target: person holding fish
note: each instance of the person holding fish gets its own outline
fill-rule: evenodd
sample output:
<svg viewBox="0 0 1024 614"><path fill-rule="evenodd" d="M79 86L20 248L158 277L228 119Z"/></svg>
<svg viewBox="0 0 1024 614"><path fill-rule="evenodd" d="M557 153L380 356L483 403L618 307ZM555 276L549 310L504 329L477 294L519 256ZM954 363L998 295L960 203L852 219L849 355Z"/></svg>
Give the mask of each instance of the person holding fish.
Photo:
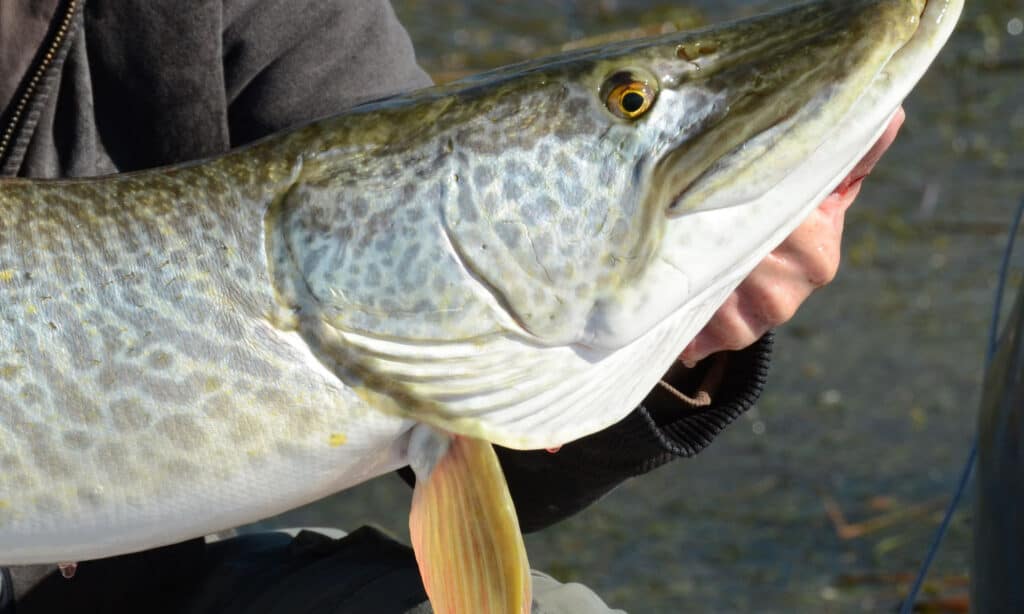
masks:
<svg viewBox="0 0 1024 614"><path fill-rule="evenodd" d="M0 6L0 175L39 178L82 177L132 171L211 157L274 133L361 104L430 85L430 78L417 66L411 43L386 0L353 2L205 0L182 6L139 0L105 3L82 0L13 1ZM838 271L844 215L859 193L861 182L893 141L904 119L900 110L875 145L836 190L732 292L701 332L679 352L679 359L638 407L617 424L556 449L524 451L501 448L497 451L523 530L538 531L578 512L623 482L671 461L698 453L723 429L754 404L765 384L774 328L786 322L815 290L829 283ZM0 586L0 614L60 611L235 612L310 612L299 601L330 612L419 612L426 597L410 550L373 530L361 529L338 539L313 531L247 535L218 540L195 539L162 548L69 566L25 566L5 568ZM535 612L609 611L592 593L540 579Z"/></svg>

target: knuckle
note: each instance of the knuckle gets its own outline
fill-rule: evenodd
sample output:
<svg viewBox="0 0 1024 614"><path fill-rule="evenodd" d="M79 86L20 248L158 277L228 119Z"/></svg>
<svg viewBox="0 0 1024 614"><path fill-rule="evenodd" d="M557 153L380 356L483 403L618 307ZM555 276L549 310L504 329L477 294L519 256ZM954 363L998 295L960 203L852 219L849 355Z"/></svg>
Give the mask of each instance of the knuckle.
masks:
<svg viewBox="0 0 1024 614"><path fill-rule="evenodd" d="M753 343L762 335L763 331L759 333L744 310L738 307L722 311L719 315L718 322L712 333L715 340L715 344L719 350L739 350L747 347Z"/></svg>
<svg viewBox="0 0 1024 614"><path fill-rule="evenodd" d="M790 321L797 313L797 309L801 304L784 294L780 293L771 297L765 304L763 309L765 325L769 328Z"/></svg>
<svg viewBox="0 0 1024 614"><path fill-rule="evenodd" d="M743 296L744 310L747 316L745 326L759 336L771 328L786 321L791 318L799 302L799 295L807 293L800 287L804 284L791 281L780 282L769 279L750 279L741 289Z"/></svg>
<svg viewBox="0 0 1024 614"><path fill-rule="evenodd" d="M779 285L762 289L757 298L757 321L760 326L749 326L757 336L754 341L770 329L786 322L793 318L807 293L796 288Z"/></svg>
<svg viewBox="0 0 1024 614"><path fill-rule="evenodd" d="M838 273L840 265L840 256L838 250L825 249L814 258L809 260L805 271L807 280L810 285L815 288L820 288L834 281Z"/></svg>

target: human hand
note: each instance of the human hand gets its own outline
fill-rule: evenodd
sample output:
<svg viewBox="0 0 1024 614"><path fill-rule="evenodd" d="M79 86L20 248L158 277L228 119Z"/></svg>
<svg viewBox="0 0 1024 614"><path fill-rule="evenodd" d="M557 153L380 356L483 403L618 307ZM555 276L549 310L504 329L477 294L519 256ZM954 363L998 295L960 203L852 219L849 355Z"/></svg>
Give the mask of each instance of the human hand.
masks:
<svg viewBox="0 0 1024 614"><path fill-rule="evenodd" d="M845 213L858 195L862 182L894 140L906 116L902 107L877 143L835 191L777 248L742 282L679 357L689 367L710 355L721 351L742 349L751 345L771 329L788 321L812 292L833 280L839 268L841 239Z"/></svg>

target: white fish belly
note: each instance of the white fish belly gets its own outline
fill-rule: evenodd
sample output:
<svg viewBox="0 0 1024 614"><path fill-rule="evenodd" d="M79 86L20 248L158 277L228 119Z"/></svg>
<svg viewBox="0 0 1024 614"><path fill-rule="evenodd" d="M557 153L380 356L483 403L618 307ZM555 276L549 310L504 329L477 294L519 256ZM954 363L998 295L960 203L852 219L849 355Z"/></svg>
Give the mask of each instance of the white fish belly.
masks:
<svg viewBox="0 0 1024 614"><path fill-rule="evenodd" d="M202 445L189 445L178 436L129 438L114 432L93 432L94 438L118 443L98 443L92 452L56 451L73 470L49 476L26 469L26 463L2 468L0 478L0 566L100 558L173 543L253 521L299 506L405 465L406 438L412 423L360 408L339 412L336 406L326 406L330 411L308 413L300 419L284 415L256 421L248 412L239 413L240 420L226 419L200 427ZM260 429L263 434L256 438L240 439L238 429Z"/></svg>

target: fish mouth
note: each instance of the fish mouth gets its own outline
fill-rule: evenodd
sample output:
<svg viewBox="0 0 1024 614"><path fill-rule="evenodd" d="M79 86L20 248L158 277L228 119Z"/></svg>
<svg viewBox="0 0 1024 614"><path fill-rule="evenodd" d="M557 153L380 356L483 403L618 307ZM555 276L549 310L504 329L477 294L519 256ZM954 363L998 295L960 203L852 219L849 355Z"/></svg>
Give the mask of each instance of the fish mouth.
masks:
<svg viewBox="0 0 1024 614"><path fill-rule="evenodd" d="M962 9L963 0L883 0L865 3L860 30L879 39L896 38L896 44L879 44L870 54L854 45L849 48L866 56L860 67L846 75L817 83L816 93L801 101L800 94L793 95L796 86L775 91L777 112L747 113L741 108L741 118L757 125L734 144L719 155L696 159L709 149L705 142L720 139L730 113L718 118L723 125L710 127L699 140L686 139L662 161L665 184L675 186L671 196L663 200L668 217L747 204L776 188L800 168L819 161L816 152L833 143L855 140L865 155L948 38ZM826 195L840 189L847 173L830 173ZM843 158L848 173L861 158L855 155L852 159ZM730 103L743 105L746 92L733 97ZM789 96L797 101L787 106L777 98ZM848 60L826 58L840 68ZM814 79L813 72L794 79ZM869 56L888 56L880 63ZM814 70L828 73L828 65Z"/></svg>
<svg viewBox="0 0 1024 614"><path fill-rule="evenodd" d="M828 195L853 188L865 177L850 177L856 166L880 138L910 92L925 73L954 30L963 6L963 0L928 0L917 10L907 11L904 7L915 2L883 0L871 3L913 20L914 29L889 51L886 58L851 78L861 79L846 102L833 92L851 85L840 81L839 88L827 86L815 97L809 98L798 112L768 120L759 134L728 150L685 186L677 186L664 211L669 218L659 257L686 274L689 297L707 287L739 280L790 234ZM712 261L717 257L735 261L735 254L745 254L744 261L730 268L732 279L700 279L691 263ZM774 221L776 226L760 233L740 233L745 218ZM705 233L695 238L694 225L704 228L733 228L715 236ZM693 222L707 216L709 223ZM829 112L830 107L841 112Z"/></svg>
<svg viewBox="0 0 1024 614"><path fill-rule="evenodd" d="M935 34L939 23L953 3L948 0L926 0L918 16L923 26L919 26L913 37L895 54L894 59L897 59L907 46L913 42L916 38ZM832 196L844 197L852 191L858 190L869 173L857 173L859 174L846 176L830 194ZM929 10L933 10L935 19L929 21ZM956 22L955 16L952 21Z"/></svg>

